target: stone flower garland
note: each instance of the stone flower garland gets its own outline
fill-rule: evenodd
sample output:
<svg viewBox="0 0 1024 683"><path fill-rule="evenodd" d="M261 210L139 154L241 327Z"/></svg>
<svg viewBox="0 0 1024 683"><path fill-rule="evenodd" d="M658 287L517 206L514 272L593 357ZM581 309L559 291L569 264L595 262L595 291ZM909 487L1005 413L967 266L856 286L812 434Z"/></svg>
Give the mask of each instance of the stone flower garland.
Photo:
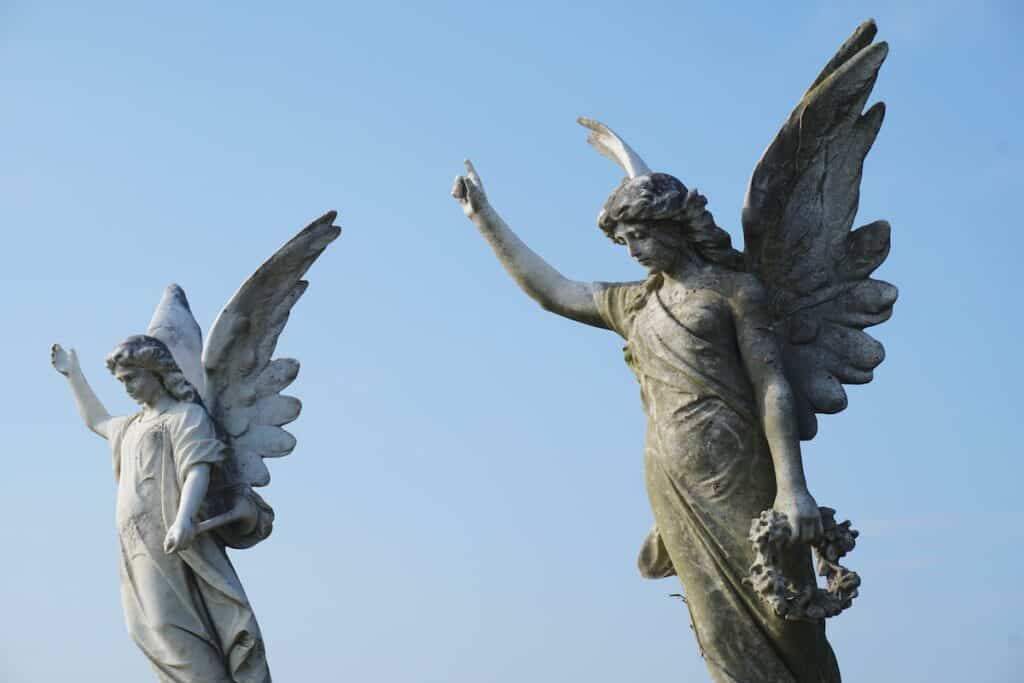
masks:
<svg viewBox="0 0 1024 683"><path fill-rule="evenodd" d="M854 549L858 531L850 528L850 520L837 524L835 520L835 509L820 507L823 529L822 538L813 545L817 559L818 575L827 577L824 590L816 585L797 586L783 574L779 552L792 536L792 530L785 515L772 510L764 510L760 516L752 521L749 538L757 555L750 569L750 576L745 580L776 614L790 620L818 621L837 615L850 606L857 595L860 582L858 574L838 564L838 560Z"/></svg>

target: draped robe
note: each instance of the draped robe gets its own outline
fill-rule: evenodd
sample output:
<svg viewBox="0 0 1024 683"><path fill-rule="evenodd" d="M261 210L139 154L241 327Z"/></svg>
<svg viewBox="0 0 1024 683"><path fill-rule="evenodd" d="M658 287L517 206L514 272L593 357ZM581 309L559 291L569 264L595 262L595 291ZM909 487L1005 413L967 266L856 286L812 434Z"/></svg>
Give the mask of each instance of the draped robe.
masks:
<svg viewBox="0 0 1024 683"><path fill-rule="evenodd" d="M217 439L211 418L200 404L181 401L150 420L141 415L113 418L109 431L115 475L118 481L117 522L121 555L120 571L122 603L129 633L151 663L162 683L270 683L262 638L250 604L220 540L212 533L199 534L188 549L167 555L163 548L164 537L175 519L185 478L192 467L203 462L214 467L224 459L224 445Z"/></svg>
<svg viewBox="0 0 1024 683"><path fill-rule="evenodd" d="M822 622L789 621L775 615L744 582L755 554L747 538L752 520L773 505L776 489L773 465L748 378L740 356L730 305L715 287L686 287L656 278L644 282L615 284L595 283L594 300L604 322L626 340L626 362L637 377L648 422L644 453L645 480L656 523L639 552L640 573L649 579L677 575L683 586L698 646L715 683L839 683L839 670ZM793 546L785 559L787 575L801 582L815 581L808 547Z"/></svg>

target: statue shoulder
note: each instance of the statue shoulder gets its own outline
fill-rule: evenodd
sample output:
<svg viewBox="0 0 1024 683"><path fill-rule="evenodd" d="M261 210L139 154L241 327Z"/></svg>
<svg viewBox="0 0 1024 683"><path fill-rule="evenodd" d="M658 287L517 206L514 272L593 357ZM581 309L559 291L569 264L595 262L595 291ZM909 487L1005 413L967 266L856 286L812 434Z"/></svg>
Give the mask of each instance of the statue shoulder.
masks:
<svg viewBox="0 0 1024 683"><path fill-rule="evenodd" d="M767 293L763 285L755 275L746 272L736 271L716 267L712 267L705 270L693 284L707 296L716 299L734 311L739 312L759 308L765 305L767 301Z"/></svg>
<svg viewBox="0 0 1024 683"><path fill-rule="evenodd" d="M757 311L764 311L768 303L768 293L762 282L753 273L730 271L722 277L722 295L730 304L734 312L738 315L745 315Z"/></svg>
<svg viewBox="0 0 1024 683"><path fill-rule="evenodd" d="M165 422L170 429L175 430L194 428L198 427L213 430L215 426L210 415L201 404L190 401L178 401L164 413Z"/></svg>

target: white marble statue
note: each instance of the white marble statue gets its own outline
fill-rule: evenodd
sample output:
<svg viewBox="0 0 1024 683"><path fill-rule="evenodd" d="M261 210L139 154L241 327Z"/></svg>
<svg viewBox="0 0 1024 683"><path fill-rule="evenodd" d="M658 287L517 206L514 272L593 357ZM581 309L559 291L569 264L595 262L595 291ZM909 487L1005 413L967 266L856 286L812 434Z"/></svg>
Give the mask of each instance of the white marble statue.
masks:
<svg viewBox="0 0 1024 683"><path fill-rule="evenodd" d="M296 440L280 427L296 419L302 406L297 399L279 393L294 380L300 365L293 359L270 359L291 309L308 284L300 278L339 232L332 211L306 228L274 254L241 287L218 316L204 345L182 289L169 285L146 334L128 337L107 356L106 366L143 410L130 416L112 418L87 383L74 351L52 345L52 364L68 381L85 425L111 443L117 488L116 516L121 552L120 570L122 603L129 632L164 683L265 683L271 681L263 640L248 600L224 547L247 548L270 535L274 512L252 488L268 484L270 475L262 459L290 454Z"/></svg>

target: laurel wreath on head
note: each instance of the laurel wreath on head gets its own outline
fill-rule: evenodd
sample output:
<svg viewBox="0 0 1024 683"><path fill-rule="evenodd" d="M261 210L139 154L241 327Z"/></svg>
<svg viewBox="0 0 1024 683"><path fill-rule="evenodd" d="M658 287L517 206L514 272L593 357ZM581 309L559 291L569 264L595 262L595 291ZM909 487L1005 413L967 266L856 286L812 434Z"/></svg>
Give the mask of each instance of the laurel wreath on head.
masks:
<svg viewBox="0 0 1024 683"><path fill-rule="evenodd" d="M826 577L826 587L822 589L816 585L797 586L783 574L781 559L783 547L788 544L793 532L785 514L770 509L764 511L752 521L749 538L755 550L755 559L750 568L750 575L744 582L752 586L757 594L780 616L788 620L818 621L837 615L850 606L857 595L860 582L858 574L838 564L838 560L854 549L858 532L850 527L850 520L837 524L835 520L835 509L820 507L824 533L813 545L817 559L818 575Z"/></svg>

